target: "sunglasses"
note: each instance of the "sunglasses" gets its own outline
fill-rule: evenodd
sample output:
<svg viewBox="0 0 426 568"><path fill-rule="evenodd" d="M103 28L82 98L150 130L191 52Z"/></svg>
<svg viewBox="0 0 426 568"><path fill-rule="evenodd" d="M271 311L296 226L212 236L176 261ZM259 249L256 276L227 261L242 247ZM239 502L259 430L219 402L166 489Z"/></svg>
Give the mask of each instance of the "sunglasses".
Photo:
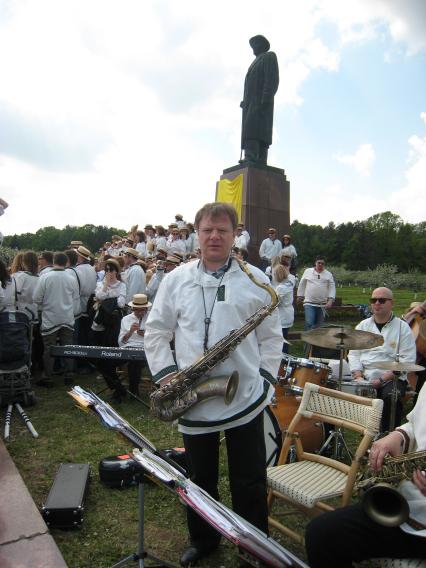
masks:
<svg viewBox="0 0 426 568"><path fill-rule="evenodd" d="M375 304L377 302L382 305L386 303L387 301L391 301L391 299L387 298L371 298L370 301L371 304Z"/></svg>

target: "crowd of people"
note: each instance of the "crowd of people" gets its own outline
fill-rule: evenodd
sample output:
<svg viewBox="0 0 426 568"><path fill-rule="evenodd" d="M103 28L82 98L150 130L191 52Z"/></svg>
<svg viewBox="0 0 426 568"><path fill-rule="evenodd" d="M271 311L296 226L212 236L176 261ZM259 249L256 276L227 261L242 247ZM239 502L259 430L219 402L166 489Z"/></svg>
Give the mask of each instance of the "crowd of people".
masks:
<svg viewBox="0 0 426 568"><path fill-rule="evenodd" d="M264 285L273 286L279 298L279 308L257 323L255 329L216 366L214 375L227 376L238 370L240 381L234 399L228 404L218 396L188 409L179 419L191 479L217 499L220 432L225 432L232 504L237 513L268 534L265 440L263 430L263 411L271 402L283 352L287 351L288 332L294 321L294 298L304 306L306 331L320 326L335 297L335 286L332 274L326 270L324 257L316 257L314 266L305 270L298 282L295 272L297 253L288 234L279 242L272 227L260 247L261 269L247 265L254 279L248 278L239 261L246 260L250 237L238 220L235 210L228 204L210 203L199 210L193 224L184 222L180 214L169 227L146 225L143 232L134 227L126 237L115 235L98 250L96 259L83 242L73 240L64 252L18 252L9 268L0 260L0 309L18 309L26 313L33 324L33 367L38 384L47 387L54 385L55 373L62 373L65 384L70 383L74 374L92 371L95 364L118 402L127 394L117 372L116 363L108 360L74 362L65 358L60 365L50 354L50 346L72 344L144 349L147 361L133 361L128 364L129 390L137 396L143 367L147 363L154 382L161 387L167 387L178 372L206 355L211 347L245 322L272 300ZM377 395L385 400L383 431L389 428L387 400L394 373L371 367L375 361L394 361L397 349L400 360L411 362L417 360L415 343L407 323L393 314L393 295L390 289L381 287L373 291L371 301L372 316L357 327L383 336L381 348L349 352L349 363L354 380L367 379L377 388ZM341 563L330 563L319 527L345 531L345 538L365 520L351 510L341 510L341 516L331 514L309 525L307 534L308 552L312 566L350 566L353 559L375 557L384 550L370 539L364 547L341 547ZM426 450L424 413L425 395L423 388L408 423L373 446L372 463L376 469L380 468L385 450L395 456L410 446ZM181 566L189 566L211 553L219 545L220 535L188 508L189 546L182 555ZM425 551L426 539L422 533L407 538L396 528L401 545L391 548L395 555L410 556L411 552ZM426 485L423 474L415 473L413 500L425 505ZM426 309L416 305L406 316L407 321L418 314L424 317ZM369 527L381 542L391 533ZM398 389L402 397L407 376L399 374ZM403 417L399 401L395 424L400 427ZM416 546L408 547L413 538Z"/></svg>

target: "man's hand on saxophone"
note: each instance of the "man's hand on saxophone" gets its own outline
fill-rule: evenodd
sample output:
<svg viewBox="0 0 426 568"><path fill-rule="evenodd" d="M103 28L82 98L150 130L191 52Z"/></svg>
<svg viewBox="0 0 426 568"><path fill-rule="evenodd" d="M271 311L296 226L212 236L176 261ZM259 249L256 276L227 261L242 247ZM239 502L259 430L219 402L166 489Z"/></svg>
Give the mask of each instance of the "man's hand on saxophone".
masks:
<svg viewBox="0 0 426 568"><path fill-rule="evenodd" d="M383 461L386 455L390 455L394 457L401 455L403 453L404 443L403 435L399 431L394 431L373 443L369 455L369 461L371 468L375 471L380 470L383 464Z"/></svg>

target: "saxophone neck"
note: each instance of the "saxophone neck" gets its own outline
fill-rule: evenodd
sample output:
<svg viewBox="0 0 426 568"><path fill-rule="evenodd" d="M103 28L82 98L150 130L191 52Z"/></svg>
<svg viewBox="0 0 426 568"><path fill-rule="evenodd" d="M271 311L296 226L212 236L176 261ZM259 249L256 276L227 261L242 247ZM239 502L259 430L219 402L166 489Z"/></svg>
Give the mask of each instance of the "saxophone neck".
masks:
<svg viewBox="0 0 426 568"><path fill-rule="evenodd" d="M276 292L273 287L269 284L262 282L256 278L248 268L246 263L236 258L235 259L238 264L240 268L252 281L255 285L267 291L271 298L271 301L267 308L269 314L278 306L279 302L279 298Z"/></svg>

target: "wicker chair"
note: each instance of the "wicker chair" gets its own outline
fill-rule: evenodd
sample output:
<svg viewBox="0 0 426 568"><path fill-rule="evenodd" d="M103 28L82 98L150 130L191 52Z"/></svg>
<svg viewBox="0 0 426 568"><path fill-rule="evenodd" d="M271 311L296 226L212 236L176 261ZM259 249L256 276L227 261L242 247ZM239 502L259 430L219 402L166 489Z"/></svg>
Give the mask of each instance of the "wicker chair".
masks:
<svg viewBox="0 0 426 568"><path fill-rule="evenodd" d="M361 460L379 430L383 401L349 394L326 388L306 382L300 406L285 435L278 465L267 469L268 489L269 524L300 543L304 543L304 537L280 522L271 512L275 498L283 499L286 503L312 517L322 512L335 509L325 501L340 496L339 506L345 506L350 500ZM324 456L305 452L297 433L299 420L307 418L315 422L324 422L359 433L362 438L356 450L352 463L348 465ZM295 443L297 460L293 463L286 463L289 449Z"/></svg>

